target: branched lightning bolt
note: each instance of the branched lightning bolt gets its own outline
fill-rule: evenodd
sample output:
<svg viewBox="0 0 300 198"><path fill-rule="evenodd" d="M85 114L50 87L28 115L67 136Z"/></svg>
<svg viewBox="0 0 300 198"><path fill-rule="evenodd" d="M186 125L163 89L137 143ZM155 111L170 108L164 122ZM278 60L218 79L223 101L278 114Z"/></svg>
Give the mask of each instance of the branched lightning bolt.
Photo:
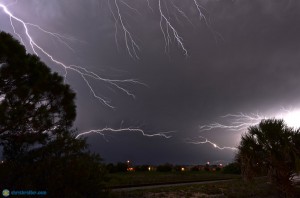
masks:
<svg viewBox="0 0 300 198"><path fill-rule="evenodd" d="M114 19L115 23L115 33L114 38L115 36L115 41L118 51L119 49L119 45L117 36L118 34L118 20L114 13L109 0L107 2L107 3L110 11Z"/></svg>
<svg viewBox="0 0 300 198"><path fill-rule="evenodd" d="M261 120L266 118L266 117L257 113L257 114L252 113L250 114L241 113L237 114L228 114L220 117L223 118L229 119L229 124L224 124L215 122L215 123L204 125L199 126L200 130L200 132L207 131L211 131L215 129L224 129L233 131L237 131L246 130L249 126L258 124Z"/></svg>
<svg viewBox="0 0 300 198"><path fill-rule="evenodd" d="M173 137L167 134L171 133L174 133L175 131L162 132L153 134L149 134L144 132L145 131L139 128L125 128L115 129L106 127L106 128L92 130L84 132L81 133L76 136L76 138L79 138L80 136L87 135L92 133L96 133L102 135L105 139L105 133L107 132L112 133L129 132L134 132L141 133L143 136L148 137L155 137L157 136L166 138L170 138Z"/></svg>
<svg viewBox="0 0 300 198"><path fill-rule="evenodd" d="M161 4L161 0L158 1L159 5L160 21L160 26L162 33L164 37L165 43L165 51L167 52L170 44L172 41L169 30L170 31L173 33L174 38L177 42L177 43L181 48L183 51L185 56L189 55L188 54L188 52L184 45L182 37L180 37L177 31L173 25L172 25L170 21L166 16L163 11ZM165 26L163 26L163 23L165 23Z"/></svg>
<svg viewBox="0 0 300 198"><path fill-rule="evenodd" d="M124 1L122 0L119 1L131 10L135 12L140 15L142 15L138 10L134 8Z"/></svg>
<svg viewBox="0 0 300 198"><path fill-rule="evenodd" d="M200 132L208 131L212 131L216 129L221 129L240 132L246 131L249 126L251 126L259 124L261 120L271 118L281 119L285 120L285 121L288 126L298 128L300 125L300 123L298 125L297 122L300 122L300 112L298 109L287 109L283 107L277 112L270 116L271 115L263 115L259 113L252 113L248 114L246 113L232 114L228 114L220 117L223 119L226 119L228 124L218 123L216 122L211 124L199 126L200 130Z"/></svg>
<svg viewBox="0 0 300 198"><path fill-rule="evenodd" d="M191 144L210 144L215 148L221 150L229 149L230 150L237 150L237 148L235 147L226 147L228 146L222 147L220 146L214 142L213 142L202 136L199 136L200 139L205 140L203 141L190 139L186 139L185 142Z"/></svg>
<svg viewBox="0 0 300 198"><path fill-rule="evenodd" d="M56 39L70 50L75 51L69 44L68 41L74 41L74 38L49 31L35 24L29 23L26 22L12 13L8 8L8 6L0 2L0 8L9 18L12 29L19 39L23 44L28 43L31 50L37 55L42 54L49 58L54 63L62 67L65 71L65 77L67 77L69 71L77 73L83 80L93 96L106 106L113 109L114 107L109 100L97 94L90 81L93 80L99 81L105 83L107 86L112 87L134 98L136 96L124 87L130 84L137 84L146 86L146 85L134 79L117 80L104 78L82 66L72 65L67 65L57 59L36 42L30 33L33 29L41 32ZM132 32L131 33L126 20L122 13L123 9L128 9L140 15L141 15L141 12L132 6L125 0L107 0L108 7L115 21L115 39L117 47L119 46L117 37L118 35L118 27L121 31L125 42L125 46L129 55L135 59L139 59L138 55L140 48ZM165 51L168 52L169 47L173 40L177 43L178 47L182 50L184 55L188 57L188 52L182 38L175 27L169 16L169 11L168 4L170 6L191 24L193 24L185 12L181 9L171 0L169 0L170 4L163 0L159 0L157 1L157 7L160 18L159 25L165 41ZM145 133L142 129L136 128L112 129L114 128L104 128L81 133L76 137L92 133L97 133L103 135L107 132L124 132L128 131L133 132L138 132L147 137L161 136L162 137L169 138L172 137L167 134L171 132L165 132L150 134ZM205 10L203 6L201 6L198 0L190 0L198 11L200 20L204 19L207 24L206 18L202 11ZM15 24L20 24L24 30L24 35L17 31L16 32ZM150 4L150 0L146 0L148 8L154 13L153 8L157 8ZM207 128L203 127L204 130L211 130L217 126L207 125ZM17 4L16 0L13 4ZM162 7L162 1L163 1L164 5Z"/></svg>
<svg viewBox="0 0 300 198"><path fill-rule="evenodd" d="M194 25L190 19L188 17L184 11L174 4L176 3L172 2L174 1L172 0L170 1L172 5L175 9L182 17L186 19L186 21L188 21L193 27Z"/></svg>
<svg viewBox="0 0 300 198"><path fill-rule="evenodd" d="M223 129L226 133L226 131L230 131L243 132L250 126L258 124L261 120L267 118L258 113L254 114L255 113L248 114L244 113L241 113L237 114L228 114L220 117L227 120L226 124L224 123L220 123L216 122L211 124L199 126L200 132L211 131L212 131L219 129ZM196 140L188 138L185 142L187 143L194 144L210 144L215 148L221 150L227 149L232 150L237 150L237 148L235 147L224 146L224 147L220 146L215 142L213 142L202 136L198 136ZM197 139L200 138L200 140Z"/></svg>
<svg viewBox="0 0 300 198"><path fill-rule="evenodd" d="M104 98L97 95L95 91L91 85L89 79L101 81L110 85L132 97L135 98L135 95L130 92L121 85L125 83L128 84L138 84L146 86L145 84L133 79L118 80L103 78L99 75L93 72L88 70L84 67L75 65L67 65L57 60L49 53L45 49L38 45L30 34L30 27L36 28L38 30L46 34L54 37L60 42L66 46L70 49L73 50L68 44L65 40L73 40L73 38L64 36L60 34L51 32L46 30L35 24L29 23L26 22L14 15L12 13L6 6L0 3L0 7L9 17L11 26L14 32L19 38L24 45L24 42L22 36L16 30L14 26L14 22L20 23L23 27L25 31L26 38L28 41L33 52L38 56L38 51L39 52L47 56L51 61L60 66L65 70L65 78L68 71L73 71L80 75L85 82L92 94L96 98L109 108L114 108L107 99ZM75 137L78 138L81 136L96 133L101 135L107 140L104 134L108 132L112 133L125 132L136 132L141 134L146 137L160 137L169 138L173 137L167 134L172 133L175 131L162 132L151 134L147 133L143 130L139 128L124 128L116 129L105 127L106 128L92 130L80 133ZM124 25L117 1L115 0L115 4L117 8L118 12L118 19L116 22L120 21L121 24L125 33L125 38L126 44L130 54L137 57L136 53L135 48L139 49L137 45L133 40L131 35ZM131 42L133 49L133 54L132 54L128 45ZM134 9L124 2L122 0L121 2L132 9ZM3 100L1 95L0 100Z"/></svg>
<svg viewBox="0 0 300 198"><path fill-rule="evenodd" d="M135 38L133 32L130 31L128 24L124 15L123 16L124 9L130 10L139 15L142 15L140 11L132 6L125 0L106 0L111 14L114 19L115 23L115 41L118 49L119 45L117 37L119 31L118 30L120 27L125 42L125 46L128 53L131 57L135 59L139 59L138 52L140 51L140 47ZM173 40L177 43L178 47L182 50L184 55L188 57L188 51L184 44L183 39L180 35L170 17L169 16L169 9L172 8L178 13L189 23L194 26L192 22L187 15L186 12L181 9L171 0L157 0L157 5L155 5L155 9L157 7L160 18L159 24L165 43L165 52L168 53L170 45L172 44ZM190 0L191 4L195 7L199 15L199 20L204 20L207 26L211 29L208 22L204 12L203 11L207 12L205 8L196 0ZM150 0L146 0L147 5L150 10L154 13L154 6L151 5ZM176 20L178 16L175 14ZM125 8L122 7L123 4Z"/></svg>
<svg viewBox="0 0 300 198"><path fill-rule="evenodd" d="M145 0L147 1L147 5L149 9L153 12L154 11L153 8L152 8L149 0Z"/></svg>
<svg viewBox="0 0 300 198"><path fill-rule="evenodd" d="M118 0L114 0L114 4L116 8L117 12L116 16L110 6L110 10L115 20L115 24L116 30L117 32L117 26L118 22L120 22L122 30L123 30L125 43L127 50L130 56L134 58L139 59L138 53L136 52L140 50L139 46L133 38L132 34L125 25L124 21L119 5ZM126 2L122 1L121 2L131 9L138 11L127 4ZM110 5L109 0L108 1L109 7ZM117 33L116 31L115 36Z"/></svg>
<svg viewBox="0 0 300 198"><path fill-rule="evenodd" d="M54 37L60 42L63 44L72 51L74 52L74 49L64 40L76 41L76 39L70 36L66 36L56 33L51 32L46 30L35 24L30 23L26 23L26 25L34 27L43 32L46 34L50 35ZM17 35L21 38L22 40L21 36ZM16 33L15 30L14 33ZM11 17L10 18L11 20Z"/></svg>
<svg viewBox="0 0 300 198"><path fill-rule="evenodd" d="M273 115L274 116L269 116L263 115L259 113L250 113L228 114L220 117L227 121L222 123L216 122L211 124L199 126L200 132L210 131L214 131L218 129L223 129L222 132L231 131L235 131L239 133L245 132L250 126L258 125L263 119L273 118L278 119L283 119L289 127L300 128L300 109L291 109L281 108L281 110ZM209 143L216 148L221 150L226 149L236 150L236 147L220 147L217 143L213 142L202 136L198 137L205 141L199 141L192 139L186 139L186 143L197 144L204 144Z"/></svg>
<svg viewBox="0 0 300 198"><path fill-rule="evenodd" d="M199 14L199 18L200 20L204 19L207 25L207 21L206 18L201 9L205 10L205 8L199 4L200 3L196 0L193 0Z"/></svg>
<svg viewBox="0 0 300 198"><path fill-rule="evenodd" d="M12 13L5 5L0 3L0 7L9 18L11 23L12 28L14 32L20 39L24 43L21 35L15 31L13 22L17 22L21 24L25 31L26 39L28 40L30 47L35 54L39 56L38 52L39 52L47 56L51 61L60 66L65 70L65 78L67 75L67 71L71 71L75 72L80 75L87 85L95 98L96 98L105 105L110 108L114 108L107 99L96 94L95 90L93 88L87 78L100 81L105 83L125 93L130 96L135 97L132 93L123 87L122 85L127 84L144 84L134 79L118 80L103 78L93 72L89 71L85 68L80 66L72 65L67 65L60 61L56 59L49 53L43 48L39 45L36 42L33 38L30 33L30 27L33 27L48 35L52 36L56 38L71 49L73 49L63 40L67 39L69 40L74 38L64 36L57 33L53 33L44 29L37 25L29 23L27 23L21 19L14 15Z"/></svg>

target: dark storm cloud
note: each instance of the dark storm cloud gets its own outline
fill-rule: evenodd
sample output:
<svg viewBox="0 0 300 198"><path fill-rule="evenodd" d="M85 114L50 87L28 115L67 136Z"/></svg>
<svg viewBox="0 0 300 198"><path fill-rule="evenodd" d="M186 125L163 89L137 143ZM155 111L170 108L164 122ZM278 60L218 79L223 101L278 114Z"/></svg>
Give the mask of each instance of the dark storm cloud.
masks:
<svg viewBox="0 0 300 198"><path fill-rule="evenodd" d="M164 52L165 44L159 23L160 19L156 0L151 2L153 12L147 6L146 1L128 1L132 7L136 8L141 14L136 13L123 6L123 16L129 29L140 46L140 60L134 60L127 54L122 31L118 29L119 51L116 46L115 39L114 19L110 12L106 1L79 1L71 1L21 1L22 7L16 6L16 11L20 11L21 16L48 29L75 36L79 41L70 42L76 53L69 51L41 35L36 35L40 42L54 53L59 52L57 56L68 63L82 65L106 77L119 78L137 78L148 85L148 87L137 85L127 87L137 95L135 100L122 93L108 89L98 82L90 82L95 86L98 93L109 98L118 109L110 110L94 99L84 83L77 74L71 73L67 80L77 92L78 115L76 125L80 131L105 127L140 126L150 133L162 131L176 131L171 139L156 138L145 138L138 134L127 133L107 135L109 142L105 141L102 136L90 135L88 139L94 151L98 152L108 161L115 161L131 159L138 163L161 163L165 162L188 163L196 163L219 160L232 160L233 151L218 151L210 145L191 145L184 142L185 138L197 137L199 133L199 125L213 122L219 116L229 113L265 111L282 106L299 106L300 90L299 86L300 38L300 6L298 1L273 0L207 0L201 2L207 11L207 25L204 20L200 21L197 10L191 1L173 1L176 5L185 11L193 25L178 15L179 23L175 17L175 13L172 8L168 9L173 24L182 38L189 53L188 57L183 57L183 52L174 41L170 46L168 55ZM223 146L237 146L239 134L224 131L220 133L211 133L206 136ZM53 69L58 68L46 60ZM20 9L30 11L21 13ZM166 5L171 5L168 0Z"/></svg>
<svg viewBox="0 0 300 198"><path fill-rule="evenodd" d="M190 57L186 59L182 57L180 49L172 49L170 53L170 59L166 55L157 53L157 49L163 47L162 39L157 25L156 35L151 35L151 39L145 39L148 35L144 32L143 46L147 46L146 52L141 60L134 70L133 73L148 84L150 88L141 90L141 93L137 93L138 98L134 105L120 105L121 113L125 112L124 117L129 117L133 120L141 120L158 128L174 129L178 131L173 139L177 143L184 138L198 135L198 125L210 122L217 117L228 113L265 111L271 108L283 106L298 105L299 93L299 41L299 7L297 2L293 2L249 1L211 1L206 5L211 17L213 30L221 34L223 38L216 43L212 32L203 25L198 26L199 30L195 30L191 27L177 27L182 34L186 45L190 52ZM196 161L198 154L203 161L206 157L205 153L210 146L198 146L188 157L184 157L192 145L178 143L172 147L166 141L164 150L171 150L182 148L177 153L183 161ZM237 140L232 141L232 137L236 138L236 134L225 133L210 135L218 144L235 146Z"/></svg>

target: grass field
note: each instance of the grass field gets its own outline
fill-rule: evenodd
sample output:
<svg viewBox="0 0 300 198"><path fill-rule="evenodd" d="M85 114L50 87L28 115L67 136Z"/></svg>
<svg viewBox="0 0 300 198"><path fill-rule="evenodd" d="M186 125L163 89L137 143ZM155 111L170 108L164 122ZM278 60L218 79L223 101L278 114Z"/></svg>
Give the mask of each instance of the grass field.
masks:
<svg viewBox="0 0 300 198"><path fill-rule="evenodd" d="M193 181L201 181L214 180L227 179L240 178L240 175L223 174L219 172L213 172L199 171L195 172L191 171L181 172L156 172L133 172L115 173L109 175L110 179L109 184L108 182L108 187L117 187L132 186L147 185L154 184L171 183L175 183Z"/></svg>
<svg viewBox="0 0 300 198"><path fill-rule="evenodd" d="M191 184L182 186L164 187L149 189L126 191L111 192L109 197L116 198L125 198L129 197L136 198L148 198L152 197L171 198L179 198L186 197L190 198L211 197L265 197L269 198L273 197L277 197L276 187L269 183L266 178L259 178L251 183L244 182L239 175L224 174L220 172L210 172L200 171L198 172L127 172L110 174L110 180L108 186L109 189L120 187L139 186L155 184L170 183L175 183L191 181L206 181L226 179L235 179L228 181L220 181L216 183L200 184ZM300 197L300 186L298 185L296 189L297 196Z"/></svg>
<svg viewBox="0 0 300 198"><path fill-rule="evenodd" d="M207 184L199 184L183 186L166 187L162 188L149 189L129 191L117 192L113 192L112 197L118 198L120 197L125 198L129 197L134 198L148 198L152 197L169 198L182 198L186 197L189 198L212 197L216 198L217 197L248 198L246 197L267 198L277 197L276 187L267 182L267 178L260 178L251 183L245 183L242 179L238 179L233 181L222 182ZM296 188L297 193L296 197L300 197L300 190L299 185L297 189Z"/></svg>

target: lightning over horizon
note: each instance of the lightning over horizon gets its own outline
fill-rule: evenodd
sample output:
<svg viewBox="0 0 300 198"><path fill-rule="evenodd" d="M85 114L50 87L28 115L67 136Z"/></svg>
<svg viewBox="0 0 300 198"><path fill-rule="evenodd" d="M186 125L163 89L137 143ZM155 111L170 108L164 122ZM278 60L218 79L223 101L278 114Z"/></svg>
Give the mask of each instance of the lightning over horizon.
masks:
<svg viewBox="0 0 300 198"><path fill-rule="evenodd" d="M139 159L144 163L152 162L157 163L172 162L181 164L220 160L231 161L242 133L246 133L249 126L257 125L264 118L284 119L288 126L298 129L300 121L299 39L300 5L298 1L259 1L245 0L241 1L197 0L72 0L72 4L66 0L0 0L0 30L11 34L26 48L27 52L36 55L55 72L58 72L76 93L77 116L74 122L77 139L86 137L92 149L112 161L123 160L122 156Z"/></svg>
<svg viewBox="0 0 300 198"><path fill-rule="evenodd" d="M282 107L280 111L271 115L264 115L260 113L252 113L246 114L248 113L228 114L219 117L224 121L222 122L215 122L210 124L204 125L199 125L199 133L214 132L218 133L217 130L221 130L222 133L227 133L225 132L231 131L235 132L241 135L246 132L249 127L252 126L258 125L262 120L267 119L283 119L288 126L296 129L300 128L300 110L293 108L289 108L289 109ZM215 148L221 150L227 149L234 150L238 149L235 147L221 147L215 142L210 141L206 137L202 136L196 137L205 140L201 141L193 139L187 138L184 142L191 144L211 144Z"/></svg>
<svg viewBox="0 0 300 198"><path fill-rule="evenodd" d="M29 41L30 47L35 55L40 56L37 50L45 55L54 63L64 68L65 72L64 76L66 79L69 71L73 71L80 75L86 84L93 96L106 106L112 109L116 108L111 105L109 101L103 97L99 96L95 91L88 79L88 78L103 82L110 85L132 97L135 98L135 95L120 85L125 83L130 84L136 84L140 85L147 86L147 85L138 81L134 79L127 79L123 80L115 79L110 79L104 78L93 72L88 70L84 67L75 65L67 65L60 61L56 59L49 53L43 48L39 45L36 42L33 38L30 33L29 27L33 27L42 32L48 35L56 38L60 42L66 46L73 51L74 51L68 44L65 40L71 39L71 37L67 37L60 34L51 32L44 29L36 24L28 23L17 17L8 9L9 8L0 2L0 7L4 13L8 15L13 32L17 35L23 45L25 45L24 40L21 35L21 34L16 31L14 24L14 22L19 22L23 26L27 40ZM118 132L125 131L136 132L140 132L143 136L147 137L151 137L158 136L166 138L172 137L165 134L170 133L168 132L157 133L153 134L149 134L145 133L142 129L137 128L133 129L132 128L116 129L106 127L106 128L88 131L79 133L76 137L77 138L83 135L86 135L92 133L96 133L100 134L104 136L103 131ZM124 29L125 35L126 45L128 44L127 37L128 35L133 46L138 47L132 39L131 35L126 29L123 23L120 13L119 14L119 18L121 22ZM116 0L115 3L119 11L118 5ZM133 47L134 54L137 56L134 48ZM129 53L132 57L130 50L128 47Z"/></svg>
<svg viewBox="0 0 300 198"><path fill-rule="evenodd" d="M229 114L222 116L220 116L220 118L229 122L228 124L215 122L207 125L201 125L199 126L200 132L209 131L211 131L215 129L223 129L233 131L241 131L246 130L249 126L258 124L262 119L266 119L266 116L263 116L257 113L252 113L248 114L244 113L239 113L237 114Z"/></svg>
<svg viewBox="0 0 300 198"><path fill-rule="evenodd" d="M299 128L300 126L300 112L298 109L292 108L287 109L287 108L282 107L279 111L270 115L264 115L260 113L252 113L246 114L248 113L229 114L219 117L224 121L226 121L226 123L215 122L207 125L199 125L200 133L207 131L212 131L216 129L221 129L231 131L241 132L247 131L248 127L259 124L261 120L266 119L273 119L271 118L279 119L283 119L288 126L295 128Z"/></svg>
<svg viewBox="0 0 300 198"><path fill-rule="evenodd" d="M220 147L217 143L213 142L202 136L197 137L204 140L205 141L202 141L194 139L188 139L190 138L185 139L185 142L189 144L196 144L194 145L203 144L209 144L213 146L213 148L215 148L221 150L227 150L225 149L234 150L239 150L235 147L221 146Z"/></svg>
<svg viewBox="0 0 300 198"><path fill-rule="evenodd" d="M5 6L0 0L0 7L5 14L9 17L11 27L14 33L19 39L22 44L26 46L24 40L28 41L30 48L37 57L41 53L49 58L54 63L62 67L65 72L64 76L66 80L69 71L79 74L93 96L97 99L104 105L112 109L116 109L109 100L97 94L94 88L91 84L90 79L102 82L109 85L135 99L136 96L123 86L125 84L133 84L147 86L147 85L135 79L126 79L124 80L104 78L82 66L74 65L68 65L57 59L40 45L35 40L31 34L32 28L58 40L62 44L70 50L74 52L74 49L69 45L67 41L76 39L70 36L65 36L61 34L49 31L36 24L26 22L12 13L8 7L17 4L18 0ZM141 49L135 40L133 35L128 29L119 4L123 5L128 9L140 15L141 13L135 8L123 0L112 0L114 1L107 0L108 7L115 21L115 40L117 47L119 46L117 37L118 31L118 25L120 25L122 32L123 30L125 44L128 54L133 58L139 59L138 52ZM167 53L169 47L172 42L172 34L179 47L183 50L184 56L188 56L188 52L183 42L183 38L179 34L176 29L172 24L169 16L165 14L163 10L162 1L158 0L158 8L160 15L160 26L165 42L165 52ZM147 134L141 129L130 129L132 128L120 129L104 128L102 129L92 130L80 133L76 138L80 137L82 135L93 133L97 133L103 135L102 131L109 131L113 132L120 131L139 131L143 136L148 137L160 136L162 137L169 138L172 136L168 136L164 133ZM204 9L196 0L192 0L199 14L200 20L204 19L206 22L206 18L200 9ZM172 6L188 21L192 24L185 12L175 5L174 1L170 1ZM15 27L16 22L17 23L21 24L25 33L25 37L22 36L22 33L17 31ZM164 8L169 12L167 3L164 0ZM147 6L153 11L150 1L147 1ZM114 12L112 5L116 8Z"/></svg>
<svg viewBox="0 0 300 198"><path fill-rule="evenodd" d="M144 136L149 137L155 137L157 136L167 138L167 139L173 137L171 136L166 134L173 133L176 131L159 132L159 133L150 134L143 132L145 131L139 128L124 128L116 129L105 127L106 128L99 129L95 129L78 134L76 137L77 138L81 136L90 134L94 133L102 135L105 139L105 132L111 132L115 133L120 132L136 132L140 133Z"/></svg>

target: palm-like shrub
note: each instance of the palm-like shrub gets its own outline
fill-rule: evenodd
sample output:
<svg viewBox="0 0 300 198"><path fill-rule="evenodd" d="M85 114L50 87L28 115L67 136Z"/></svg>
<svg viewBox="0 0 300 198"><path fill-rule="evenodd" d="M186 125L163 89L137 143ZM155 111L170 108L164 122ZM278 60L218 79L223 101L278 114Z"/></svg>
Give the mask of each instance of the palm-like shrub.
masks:
<svg viewBox="0 0 300 198"><path fill-rule="evenodd" d="M283 120L271 119L263 120L257 125L249 127L248 132L242 136L241 142L238 148L237 160L240 162L243 176L244 176L245 180L250 180L260 171L264 169L268 170L269 179L277 186L281 195L286 196L292 196L293 190L292 178L299 170L299 157L300 159L299 138L300 134L299 131L287 126Z"/></svg>

